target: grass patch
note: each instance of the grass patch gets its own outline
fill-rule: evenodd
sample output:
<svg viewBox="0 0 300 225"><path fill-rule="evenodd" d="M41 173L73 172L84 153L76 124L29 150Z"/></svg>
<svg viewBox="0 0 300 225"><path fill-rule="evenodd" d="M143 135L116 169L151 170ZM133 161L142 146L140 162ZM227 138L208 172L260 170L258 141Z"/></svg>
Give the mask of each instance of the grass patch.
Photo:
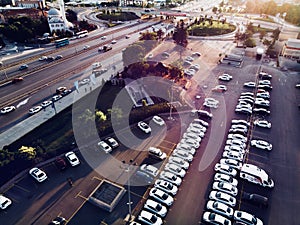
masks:
<svg viewBox="0 0 300 225"><path fill-rule="evenodd" d="M228 23L224 23L217 21L213 21L211 25L209 21L204 21L206 22L202 22L198 25L197 23L188 28L189 35L198 36L210 36L226 34L233 32L236 28L235 26Z"/></svg>

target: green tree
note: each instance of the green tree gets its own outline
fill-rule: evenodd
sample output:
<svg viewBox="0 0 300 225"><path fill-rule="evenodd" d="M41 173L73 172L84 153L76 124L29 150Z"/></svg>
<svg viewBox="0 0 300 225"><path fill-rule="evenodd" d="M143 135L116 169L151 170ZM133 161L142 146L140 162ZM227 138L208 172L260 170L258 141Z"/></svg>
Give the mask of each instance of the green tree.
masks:
<svg viewBox="0 0 300 225"><path fill-rule="evenodd" d="M144 57L145 57L145 50L141 45L137 44L135 44L128 46L122 53L122 55L124 66L128 66L134 63L138 62L142 62Z"/></svg>
<svg viewBox="0 0 300 225"><path fill-rule="evenodd" d="M255 40L253 38L249 38L245 40L244 45L248 46L246 47L251 47L252 48L256 46Z"/></svg>
<svg viewBox="0 0 300 225"><path fill-rule="evenodd" d="M266 34L266 31L265 30L261 30L259 33L260 33L259 37L261 41L265 36Z"/></svg>
<svg viewBox="0 0 300 225"><path fill-rule="evenodd" d="M215 13L219 10L218 9L217 7L213 7L212 10L213 13Z"/></svg>
<svg viewBox="0 0 300 225"><path fill-rule="evenodd" d="M174 33L173 35L173 39L177 45L179 45L183 47L186 47L188 43L187 39L188 35L187 29L186 28L178 27L177 28Z"/></svg>

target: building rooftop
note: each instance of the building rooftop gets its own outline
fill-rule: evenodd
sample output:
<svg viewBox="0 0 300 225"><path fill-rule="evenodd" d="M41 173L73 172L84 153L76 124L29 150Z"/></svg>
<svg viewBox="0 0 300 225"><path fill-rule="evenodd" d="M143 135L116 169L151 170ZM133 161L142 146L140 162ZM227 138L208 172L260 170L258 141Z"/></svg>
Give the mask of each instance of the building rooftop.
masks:
<svg viewBox="0 0 300 225"><path fill-rule="evenodd" d="M287 43L286 41L286 46L290 48L299 48L300 50L300 39L288 39Z"/></svg>

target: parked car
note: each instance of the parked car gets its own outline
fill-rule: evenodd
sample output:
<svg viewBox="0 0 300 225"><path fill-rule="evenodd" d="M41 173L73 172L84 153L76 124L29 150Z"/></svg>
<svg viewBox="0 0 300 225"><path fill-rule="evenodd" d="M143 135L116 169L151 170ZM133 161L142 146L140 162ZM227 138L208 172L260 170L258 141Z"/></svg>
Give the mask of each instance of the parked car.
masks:
<svg viewBox="0 0 300 225"><path fill-rule="evenodd" d="M56 217L54 220L53 219L49 225L65 225L66 223L66 219L63 217L60 216Z"/></svg>
<svg viewBox="0 0 300 225"><path fill-rule="evenodd" d="M66 169L67 165L64 159L60 157L57 157L55 160L55 164L60 171L61 169L61 171Z"/></svg>
<svg viewBox="0 0 300 225"><path fill-rule="evenodd" d="M164 171L163 170L160 174L159 178L170 182L173 184L176 184L174 185L179 186L181 184L182 180L181 178L170 172Z"/></svg>
<svg viewBox="0 0 300 225"><path fill-rule="evenodd" d="M162 219L159 217L150 212L143 210L139 213L138 220L146 224L151 225L162 225L163 223Z"/></svg>
<svg viewBox="0 0 300 225"><path fill-rule="evenodd" d="M261 149L271 151L272 149L272 144L269 143L269 142L262 140L251 140L251 146Z"/></svg>
<svg viewBox="0 0 300 225"><path fill-rule="evenodd" d="M166 159L167 156L166 153L162 152L161 149L154 147L149 147L148 152L149 152L149 156L162 160Z"/></svg>
<svg viewBox="0 0 300 225"><path fill-rule="evenodd" d="M238 188L237 190L236 186L232 185L231 184L224 181L215 181L213 184L212 188L215 190L224 192L225 193L229 194L233 196L237 196L238 192Z"/></svg>
<svg viewBox="0 0 300 225"><path fill-rule="evenodd" d="M221 202L232 207L235 207L236 203L236 199L232 196L223 192L219 191L212 190L214 191L211 191L209 195L209 199Z"/></svg>
<svg viewBox="0 0 300 225"><path fill-rule="evenodd" d="M236 187L237 187L238 183L237 179L236 179L229 175L221 173L215 173L214 177L214 181L224 181L231 184L232 185Z"/></svg>
<svg viewBox="0 0 300 225"><path fill-rule="evenodd" d="M234 178L237 174L237 170L227 165L222 164L218 163L217 163L214 168L215 171L218 172L233 176Z"/></svg>
<svg viewBox="0 0 300 225"><path fill-rule="evenodd" d="M5 209L12 204L12 201L8 198L2 195L0 195L0 207L3 211Z"/></svg>
<svg viewBox="0 0 300 225"><path fill-rule="evenodd" d="M52 102L54 102L59 101L62 97L62 95L54 95L52 98Z"/></svg>
<svg viewBox="0 0 300 225"><path fill-rule="evenodd" d="M157 202L151 199L147 199L147 200L144 205L144 209L153 213L161 217L165 217L168 211L167 212L167 208L160 203Z"/></svg>
<svg viewBox="0 0 300 225"><path fill-rule="evenodd" d="M157 168L151 165L147 164L142 164L139 169L144 172L145 172L154 177L156 177L158 175L159 171Z"/></svg>
<svg viewBox="0 0 300 225"><path fill-rule="evenodd" d="M239 221L245 223L247 225L263 225L263 223L260 219L253 215L247 212L243 211L236 210L234 213L234 219L235 221Z"/></svg>
<svg viewBox="0 0 300 225"><path fill-rule="evenodd" d="M243 192L242 197L242 199L254 205L256 205L260 207L268 207L268 198L264 196L254 193L251 193Z"/></svg>
<svg viewBox="0 0 300 225"><path fill-rule="evenodd" d="M145 133L147 133L145 134L151 133L151 129L149 125L146 123L142 121L138 122L138 128L140 129Z"/></svg>
<svg viewBox="0 0 300 225"><path fill-rule="evenodd" d="M165 180L159 179L158 178L155 182L154 187L158 188L168 193L173 195L173 196L177 194L178 188L175 184L173 184L170 182Z"/></svg>
<svg viewBox="0 0 300 225"><path fill-rule="evenodd" d="M202 220L210 224L212 224L219 225L217 224L224 225L230 225L232 224L231 221L223 216L213 212L204 212L203 217L202 215Z"/></svg>
<svg viewBox="0 0 300 225"><path fill-rule="evenodd" d="M182 168L187 170L189 167L189 163L185 160L179 157L174 156L170 156L168 159L168 162L175 164L181 167Z"/></svg>
<svg viewBox="0 0 300 225"><path fill-rule="evenodd" d="M178 176L183 178L186 174L186 171L180 167L172 163L167 163L164 168L164 171L168 171Z"/></svg>
<svg viewBox="0 0 300 225"><path fill-rule="evenodd" d="M79 159L78 158L74 152L72 151L68 152L65 154L65 156L66 158L70 164L70 165L74 167L75 166L79 165L80 163Z"/></svg>
<svg viewBox="0 0 300 225"><path fill-rule="evenodd" d="M29 173L36 181L41 182L45 181L47 178L47 176L45 172L40 169L36 167L35 167L31 169L30 168Z"/></svg>
<svg viewBox="0 0 300 225"><path fill-rule="evenodd" d="M238 161L233 159L223 158L221 160L220 158L220 163L226 165L227 165L235 169L240 170L241 170L242 166L242 163Z"/></svg>
<svg viewBox="0 0 300 225"><path fill-rule="evenodd" d="M112 150L112 149L105 141L101 141L97 143L99 144L98 145L100 149L106 153L110 153Z"/></svg>
<svg viewBox="0 0 300 225"><path fill-rule="evenodd" d="M114 149L120 146L119 145L119 144L115 138L111 137L107 137L106 139L105 137L105 140L109 146L113 149Z"/></svg>
<svg viewBox="0 0 300 225"><path fill-rule="evenodd" d="M153 121L153 122L160 126L161 126L165 125L165 121L160 117L156 115L155 116L154 115L152 119Z"/></svg>
<svg viewBox="0 0 300 225"><path fill-rule="evenodd" d="M269 128L270 130L271 126L271 122L270 122L266 120L260 120L258 119L254 121L254 125L260 127L265 128Z"/></svg>
<svg viewBox="0 0 300 225"><path fill-rule="evenodd" d="M170 206L173 204L174 200L172 196L163 191L155 187L150 189L149 196L161 203L165 205Z"/></svg>
<svg viewBox="0 0 300 225"><path fill-rule="evenodd" d="M228 81L232 80L232 76L228 74L224 74L222 75L221 75L217 78L220 80L224 81Z"/></svg>
<svg viewBox="0 0 300 225"><path fill-rule="evenodd" d="M53 103L52 102L51 100L45 100L47 101L43 101L41 104L42 107L45 108Z"/></svg>
<svg viewBox="0 0 300 225"><path fill-rule="evenodd" d="M64 57L61 55L57 55L55 58L55 60L59 60L60 59Z"/></svg>
<svg viewBox="0 0 300 225"><path fill-rule="evenodd" d="M216 213L226 217L228 218L232 218L234 213L234 212L233 208L229 207L229 206L223 203L216 201L209 200L206 205L207 210L209 210Z"/></svg>

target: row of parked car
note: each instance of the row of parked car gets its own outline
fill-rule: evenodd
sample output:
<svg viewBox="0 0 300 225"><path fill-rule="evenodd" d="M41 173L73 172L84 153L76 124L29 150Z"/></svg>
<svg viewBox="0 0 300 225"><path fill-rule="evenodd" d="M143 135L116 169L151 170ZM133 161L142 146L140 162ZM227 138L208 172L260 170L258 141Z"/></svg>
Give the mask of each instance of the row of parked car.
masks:
<svg viewBox="0 0 300 225"><path fill-rule="evenodd" d="M163 170L159 171L154 165L144 164L136 171L136 176L150 177L148 185L153 181L154 185L150 190L149 197L146 201L140 213L137 218L138 221L145 224L154 225L163 224L163 219L166 215L169 207L174 203L174 197L177 193L178 189L182 182L182 180L185 176L191 162L197 150L200 146L201 141L205 134L209 125L206 121L199 119L194 119L187 129L182 138L172 153L168 158L168 160L164 165ZM153 155L161 160L163 160L167 158L165 153L160 149L156 147L149 147L149 154ZM130 224L140 224L135 221Z"/></svg>
<svg viewBox="0 0 300 225"><path fill-rule="evenodd" d="M250 121L233 119L231 125L222 156L219 163L216 164L214 168L216 172L213 179L212 190L209 195L209 199L206 205L206 209L202 217L204 223L229 225L233 224L254 225L261 225L263 224L262 220L248 212L234 209L237 203L238 189L238 181L237 176L252 183L258 184L264 187L273 188L274 186L274 182L264 170L252 164L244 163L245 156L248 152L247 146L248 142L248 133L250 126ZM237 103L236 112L240 110L246 114L251 115L252 113L252 106L258 105L258 103L254 98L254 93L250 92L243 92ZM242 192L241 195L241 199L261 207L268 207L268 198L255 193ZM250 145L261 149L272 150L272 145L266 141L262 140L255 140L253 139L249 141ZM266 120L260 119L256 119L253 123L254 126L271 129L271 123ZM260 97L265 100L270 98L268 91L260 91L259 88L256 97ZM259 78L271 79L271 75L266 75L266 73L260 73Z"/></svg>

